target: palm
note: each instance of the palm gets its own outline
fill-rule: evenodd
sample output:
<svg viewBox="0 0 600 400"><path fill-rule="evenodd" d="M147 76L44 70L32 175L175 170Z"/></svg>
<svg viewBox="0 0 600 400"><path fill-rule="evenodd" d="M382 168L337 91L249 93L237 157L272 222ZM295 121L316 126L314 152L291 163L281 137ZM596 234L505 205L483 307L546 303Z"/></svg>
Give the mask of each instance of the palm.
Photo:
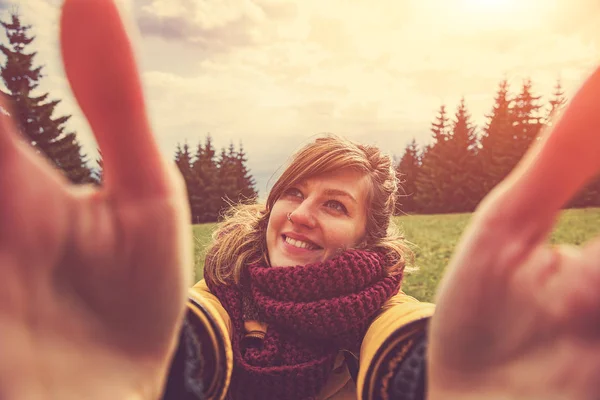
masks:
<svg viewBox="0 0 600 400"><path fill-rule="evenodd" d="M112 1L69 0L65 2L61 24L63 56L73 90L96 135L106 159L106 186L101 190L72 187L10 132L10 122L4 121L0 138L0 264L2 271L0 286L0 369L0 384L0 398L91 398L92 393L101 398L128 398L135 395L158 398L184 309L188 261L191 251L187 224L189 220L185 191L173 168L162 161L147 124L138 80L128 42Z"/></svg>
<svg viewBox="0 0 600 400"><path fill-rule="evenodd" d="M441 393L455 392L458 398L471 398L542 399L596 399L600 390L600 272L599 263L600 243L597 239L580 248L561 246L552 248L545 242L560 208L586 182L600 170L600 160L596 154L600 144L600 135L596 133L598 116L593 107L600 92L600 73L598 70L584 85L553 130L542 142L537 143L516 170L486 198L477 211L457 250L439 289L436 314L433 319L430 334L431 346L429 368L433 399Z"/></svg>

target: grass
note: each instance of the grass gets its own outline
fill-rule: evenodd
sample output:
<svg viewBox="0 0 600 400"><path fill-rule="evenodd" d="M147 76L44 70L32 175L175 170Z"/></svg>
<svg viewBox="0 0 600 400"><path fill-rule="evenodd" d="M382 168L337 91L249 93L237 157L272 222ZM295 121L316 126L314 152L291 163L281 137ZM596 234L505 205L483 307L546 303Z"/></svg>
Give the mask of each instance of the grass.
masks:
<svg viewBox="0 0 600 400"><path fill-rule="evenodd" d="M415 253L415 265L419 270L406 276L403 285L403 291L423 301L433 301L435 290L456 245L472 214L449 214L447 215L421 215L396 217L395 220L403 232L407 240L412 243ZM551 243L556 244L560 243L580 245L600 233L600 208L566 210L562 212L550 238ZM204 262L205 247L211 240L210 235L216 224L193 225L193 234L196 242L195 251L195 274L196 280L201 280Z"/></svg>

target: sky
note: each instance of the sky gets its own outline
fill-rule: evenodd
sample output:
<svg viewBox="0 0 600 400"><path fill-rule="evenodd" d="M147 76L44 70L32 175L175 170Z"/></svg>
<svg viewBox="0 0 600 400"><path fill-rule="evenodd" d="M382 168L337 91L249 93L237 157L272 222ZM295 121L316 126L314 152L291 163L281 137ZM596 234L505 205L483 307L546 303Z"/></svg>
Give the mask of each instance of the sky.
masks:
<svg viewBox="0 0 600 400"><path fill-rule="evenodd" d="M154 132L165 157L173 158L177 144L187 142L193 149L210 134L217 149L242 143L260 195L265 196L281 168L295 151L321 133L331 132L365 143L375 144L398 158L413 138L421 147L431 142L430 125L442 103L453 114L463 96L476 126L483 127L499 82L506 77L515 93L525 78L532 78L534 91L547 101L558 78L569 97L600 61L600 0L301 0L129 0L124 4L136 49ZM72 115L67 128L76 132L93 167L97 153L95 140L68 87L59 54L58 23L61 0L0 0L0 10L3 20L16 4L25 24L31 24L36 38L30 47L37 52L36 63L44 65L44 77L39 89L61 100L55 115Z"/></svg>

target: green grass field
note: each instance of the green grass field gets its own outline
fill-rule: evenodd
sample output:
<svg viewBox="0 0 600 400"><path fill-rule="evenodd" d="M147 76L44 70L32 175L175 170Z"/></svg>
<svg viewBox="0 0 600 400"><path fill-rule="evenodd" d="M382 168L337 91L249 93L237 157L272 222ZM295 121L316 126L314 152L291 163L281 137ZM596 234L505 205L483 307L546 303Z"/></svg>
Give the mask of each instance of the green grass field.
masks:
<svg viewBox="0 0 600 400"><path fill-rule="evenodd" d="M461 234L469 221L471 214L452 214L450 215L422 215L397 217L396 222L403 232L407 240L412 243L415 254L415 265L419 270L406 276L403 285L403 291L423 301L433 301L435 289ZM580 245L600 233L600 208L590 208L588 209L566 210L561 215L551 238L552 243L564 243ZM195 240L195 280L201 279L203 275L204 256L205 246L212 240L210 236L215 224L193 225L193 232Z"/></svg>

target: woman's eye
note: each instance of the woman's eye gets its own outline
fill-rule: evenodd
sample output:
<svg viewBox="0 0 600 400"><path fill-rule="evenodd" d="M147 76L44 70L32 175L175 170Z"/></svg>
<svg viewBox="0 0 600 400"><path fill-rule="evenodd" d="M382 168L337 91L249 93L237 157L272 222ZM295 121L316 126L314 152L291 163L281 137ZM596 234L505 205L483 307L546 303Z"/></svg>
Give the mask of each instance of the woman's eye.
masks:
<svg viewBox="0 0 600 400"><path fill-rule="evenodd" d="M284 195L289 196L300 198L303 198L303 196L301 192L296 188L288 188L284 193Z"/></svg>
<svg viewBox="0 0 600 400"><path fill-rule="evenodd" d="M326 203L326 206L334 209L337 211L347 214L347 210L346 208L341 202L333 200L331 200Z"/></svg>

